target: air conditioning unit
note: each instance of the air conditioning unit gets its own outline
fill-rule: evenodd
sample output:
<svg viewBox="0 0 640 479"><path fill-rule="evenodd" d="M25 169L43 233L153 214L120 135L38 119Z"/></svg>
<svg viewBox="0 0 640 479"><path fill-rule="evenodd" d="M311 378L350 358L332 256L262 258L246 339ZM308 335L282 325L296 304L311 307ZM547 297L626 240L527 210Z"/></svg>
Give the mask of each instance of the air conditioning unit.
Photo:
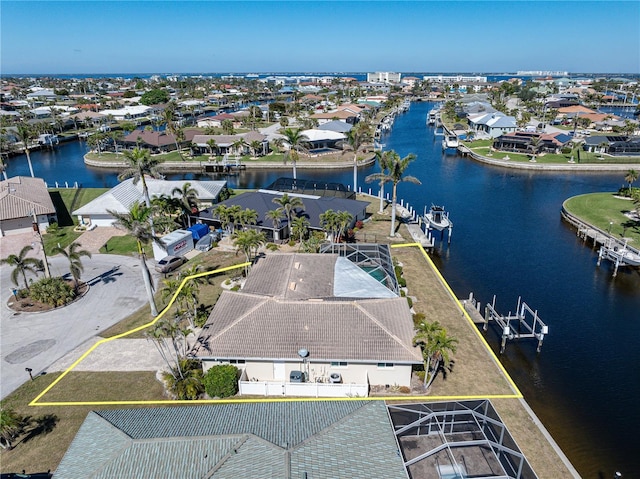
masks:
<svg viewBox="0 0 640 479"><path fill-rule="evenodd" d="M335 384L342 383L342 378L340 373L334 372L330 374L329 378L329 382Z"/></svg>

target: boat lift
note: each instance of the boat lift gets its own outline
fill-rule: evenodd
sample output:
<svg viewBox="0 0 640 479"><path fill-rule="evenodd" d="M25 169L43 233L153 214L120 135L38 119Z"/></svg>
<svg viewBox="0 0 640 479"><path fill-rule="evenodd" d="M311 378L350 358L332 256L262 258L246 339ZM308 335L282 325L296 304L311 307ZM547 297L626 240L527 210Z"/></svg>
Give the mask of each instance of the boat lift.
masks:
<svg viewBox="0 0 640 479"><path fill-rule="evenodd" d="M549 333L548 326L539 318L537 310L532 310L519 296L515 314L501 315L496 311L495 306L496 298L494 294L492 303L485 306L485 313L483 330L486 331L488 326L489 321L494 321L501 327L502 335L500 354L504 352L507 340L532 338L538 340L536 352L540 352L545 335Z"/></svg>

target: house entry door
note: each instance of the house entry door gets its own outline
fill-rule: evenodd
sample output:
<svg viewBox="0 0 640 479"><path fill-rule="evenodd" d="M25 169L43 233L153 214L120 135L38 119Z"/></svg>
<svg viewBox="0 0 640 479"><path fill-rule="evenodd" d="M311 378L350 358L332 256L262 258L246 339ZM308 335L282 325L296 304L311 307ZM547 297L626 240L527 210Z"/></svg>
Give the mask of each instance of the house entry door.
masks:
<svg viewBox="0 0 640 479"><path fill-rule="evenodd" d="M273 369L274 380L284 381L285 379L285 363L282 361L277 361L273 363L274 371Z"/></svg>

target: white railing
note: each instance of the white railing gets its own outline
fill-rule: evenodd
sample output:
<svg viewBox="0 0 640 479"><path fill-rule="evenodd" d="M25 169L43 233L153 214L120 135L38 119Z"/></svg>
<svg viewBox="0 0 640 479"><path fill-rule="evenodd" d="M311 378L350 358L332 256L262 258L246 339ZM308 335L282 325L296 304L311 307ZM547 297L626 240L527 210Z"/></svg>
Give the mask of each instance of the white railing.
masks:
<svg viewBox="0 0 640 479"><path fill-rule="evenodd" d="M239 382L239 395L287 396L308 397L368 397L369 384L357 384L353 383L345 384L319 383L318 382L300 383L278 382L266 381L240 381Z"/></svg>

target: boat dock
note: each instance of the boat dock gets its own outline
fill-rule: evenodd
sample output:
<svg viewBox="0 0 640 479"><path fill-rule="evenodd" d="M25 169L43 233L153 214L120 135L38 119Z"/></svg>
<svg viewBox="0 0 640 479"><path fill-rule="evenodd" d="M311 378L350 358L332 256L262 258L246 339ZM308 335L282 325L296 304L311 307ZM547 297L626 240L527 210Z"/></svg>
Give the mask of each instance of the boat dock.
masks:
<svg viewBox="0 0 640 479"><path fill-rule="evenodd" d="M602 258L611 261L614 265L613 277L617 275L619 267L624 266L631 266L635 267L640 266L640 251L636 248L629 246L626 239L622 239L616 238L609 233L584 222L567 211L563 205L561 215L563 219L576 228L576 235L582 239L585 243L589 240L592 240L594 249L599 245L597 266L600 266Z"/></svg>
<svg viewBox="0 0 640 479"><path fill-rule="evenodd" d="M525 302L518 298L515 314L511 314L511 310L507 315L502 315L498 313L495 307L496 298L494 294L492 304L486 303L484 310L484 318L480 312L481 306L476 300L471 293L468 299L463 300L460 302L475 324L483 324L483 330L487 331L489 322L492 321L500 327L501 335L501 344L500 353L504 352L507 340L526 339L534 339L538 340L536 352L540 352L545 335L547 335L549 331L548 327L540 318L537 311L530 308Z"/></svg>

